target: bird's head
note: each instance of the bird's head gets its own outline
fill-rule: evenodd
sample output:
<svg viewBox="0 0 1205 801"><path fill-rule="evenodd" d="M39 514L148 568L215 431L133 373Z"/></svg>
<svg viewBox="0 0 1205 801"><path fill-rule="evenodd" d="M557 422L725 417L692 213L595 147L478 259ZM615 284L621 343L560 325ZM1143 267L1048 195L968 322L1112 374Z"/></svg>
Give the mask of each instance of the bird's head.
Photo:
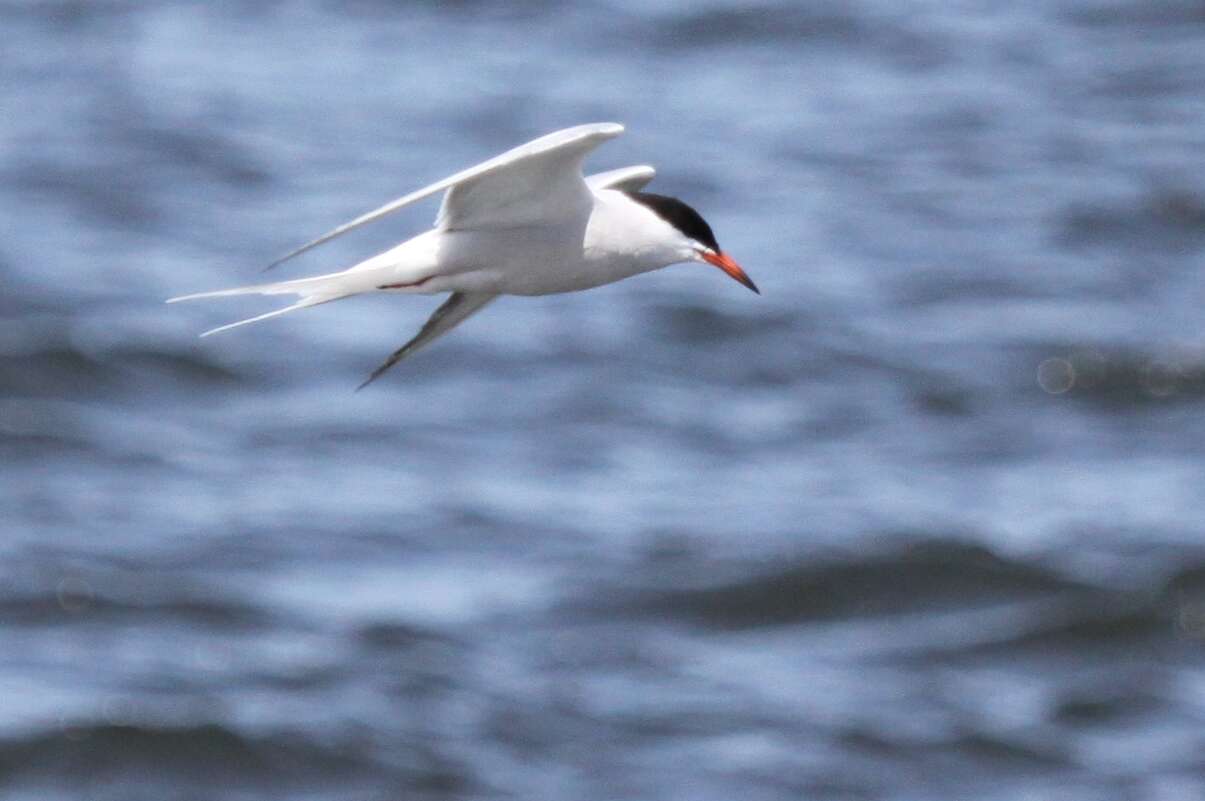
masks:
<svg viewBox="0 0 1205 801"><path fill-rule="evenodd" d="M670 230L663 234L673 241L667 246L671 254L666 264L688 261L704 262L719 268L732 278L759 295L759 289L740 266L720 248L710 226L696 210L677 198L653 193L641 192L624 192L629 198L649 211L666 224Z"/></svg>

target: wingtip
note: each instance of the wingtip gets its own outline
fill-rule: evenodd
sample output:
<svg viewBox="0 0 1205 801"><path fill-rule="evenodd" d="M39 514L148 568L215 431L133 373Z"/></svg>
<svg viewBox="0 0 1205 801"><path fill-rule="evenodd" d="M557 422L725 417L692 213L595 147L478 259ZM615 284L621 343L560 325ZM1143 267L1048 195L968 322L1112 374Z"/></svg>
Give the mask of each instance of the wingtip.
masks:
<svg viewBox="0 0 1205 801"><path fill-rule="evenodd" d="M293 259L312 248L317 244L321 243L317 240L312 240L304 245L295 248L282 256L279 257L262 268L261 272L267 272Z"/></svg>
<svg viewBox="0 0 1205 801"><path fill-rule="evenodd" d="M306 250L311 245L307 245L297 249L282 256L271 262L261 269L260 273L265 273L296 257Z"/></svg>
<svg viewBox="0 0 1205 801"><path fill-rule="evenodd" d="M401 358L394 358L396 352L380 366L372 371L364 381L355 388L355 392L358 393L374 382L392 367Z"/></svg>
<svg viewBox="0 0 1205 801"><path fill-rule="evenodd" d="M594 137L611 138L619 135L624 132L625 128L624 124L613 122L597 122L595 123L588 123L557 131L547 135L546 139L563 138Z"/></svg>
<svg viewBox="0 0 1205 801"><path fill-rule="evenodd" d="M380 371L375 371L371 374L355 388L354 392L358 393L374 382L383 374L384 370L378 370Z"/></svg>

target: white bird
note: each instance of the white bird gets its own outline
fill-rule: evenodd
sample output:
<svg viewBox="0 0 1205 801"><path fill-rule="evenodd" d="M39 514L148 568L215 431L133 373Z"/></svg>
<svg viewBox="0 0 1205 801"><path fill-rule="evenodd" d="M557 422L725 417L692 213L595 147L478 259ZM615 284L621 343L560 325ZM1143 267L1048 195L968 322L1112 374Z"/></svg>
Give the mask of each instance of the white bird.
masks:
<svg viewBox="0 0 1205 801"><path fill-rule="evenodd" d="M361 389L405 357L443 335L502 294L532 296L588 289L680 262L704 262L716 266L755 292L759 290L741 267L719 247L709 225L695 210L676 198L639 191L656 175L651 166L634 166L583 177L581 164L597 145L624 132L622 124L600 123L578 126L548 134L379 207L303 245L269 266L274 266L352 230L441 191L446 190L434 228L343 271L315 277L181 296L167 302L247 294L299 296L293 305L207 331L202 336L342 298L370 292L425 294L452 292L412 339L392 354L360 385Z"/></svg>

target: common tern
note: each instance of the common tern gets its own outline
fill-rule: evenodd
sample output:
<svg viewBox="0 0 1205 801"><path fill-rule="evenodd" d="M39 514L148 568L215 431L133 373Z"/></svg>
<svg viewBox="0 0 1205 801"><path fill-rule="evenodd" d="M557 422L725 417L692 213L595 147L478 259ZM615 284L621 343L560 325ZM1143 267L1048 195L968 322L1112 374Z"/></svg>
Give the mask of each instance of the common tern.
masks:
<svg viewBox="0 0 1205 801"><path fill-rule="evenodd" d="M392 353L359 387L363 388L404 358L443 335L502 294L531 296L584 290L685 261L712 264L756 293L760 291L742 268L721 249L709 225L698 212L677 198L641 191L656 175L652 166L632 166L583 177L582 166L586 156L600 144L624 132L622 124L600 123L577 126L548 134L372 210L299 247L268 266L274 266L413 203L446 189L434 228L343 271L319 276L174 297L167 302L246 294L299 296L292 305L207 331L204 336L315 305L369 292L417 294L451 293L410 341Z"/></svg>

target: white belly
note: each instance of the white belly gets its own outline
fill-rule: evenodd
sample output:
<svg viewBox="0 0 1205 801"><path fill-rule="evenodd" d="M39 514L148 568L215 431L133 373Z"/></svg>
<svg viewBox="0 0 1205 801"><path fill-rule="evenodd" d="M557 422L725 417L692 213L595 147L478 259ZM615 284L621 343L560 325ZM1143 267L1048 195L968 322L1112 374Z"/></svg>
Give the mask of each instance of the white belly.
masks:
<svg viewBox="0 0 1205 801"><path fill-rule="evenodd" d="M514 228L440 232L439 259L449 272L440 271L446 278L446 289L480 291L517 295L539 295L578 291L613 282L660 266L625 247L628 243L613 235L605 204L597 205L589 218L576 225L527 226Z"/></svg>

